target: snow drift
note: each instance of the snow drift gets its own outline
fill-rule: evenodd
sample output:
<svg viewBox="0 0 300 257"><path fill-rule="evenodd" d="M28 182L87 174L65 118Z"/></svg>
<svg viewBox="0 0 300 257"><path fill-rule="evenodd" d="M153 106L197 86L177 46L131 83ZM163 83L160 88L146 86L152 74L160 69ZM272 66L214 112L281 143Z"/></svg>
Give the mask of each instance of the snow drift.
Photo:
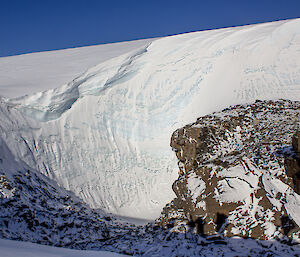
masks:
<svg viewBox="0 0 300 257"><path fill-rule="evenodd" d="M23 160L28 166L40 171L80 197L93 207L126 216L145 218L154 218L158 216L163 206L174 197L171 186L177 175L177 161L169 146L169 141L172 133L175 129L193 121L198 117L234 104L249 103L257 99L275 99L282 98L300 101L300 19L254 25L190 33L158 39L139 49L100 64L90 69L69 83L59 88L14 99L2 98L0 102L0 126L1 136L17 160Z"/></svg>
<svg viewBox="0 0 300 257"><path fill-rule="evenodd" d="M84 47L73 48L54 51L38 52L36 53L5 57L0 58L0 69L1 73L0 84L0 95L11 98L54 88L64 84L83 73L84 71L93 66L110 59L129 52L145 45L156 39L144 39L134 41L122 42L110 44L106 44Z"/></svg>
<svg viewBox="0 0 300 257"><path fill-rule="evenodd" d="M102 251L84 251L67 249L55 247L45 246L34 244L27 242L10 241L8 240L0 239L0 243L1 251L6 257L38 257L42 256L47 257L115 257L126 256L120 254Z"/></svg>

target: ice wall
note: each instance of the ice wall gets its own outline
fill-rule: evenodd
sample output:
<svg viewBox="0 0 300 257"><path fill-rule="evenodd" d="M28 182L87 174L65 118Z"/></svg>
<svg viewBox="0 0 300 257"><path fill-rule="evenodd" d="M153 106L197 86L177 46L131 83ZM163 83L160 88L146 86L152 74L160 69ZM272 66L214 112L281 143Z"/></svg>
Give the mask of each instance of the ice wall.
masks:
<svg viewBox="0 0 300 257"><path fill-rule="evenodd" d="M169 143L172 132L202 115L225 108L232 104L249 103L257 99L275 99L282 98L300 100L300 19L254 25L190 33L159 39L139 49L95 66L63 87L15 99L2 99L0 117L3 122L0 127L3 138L14 155L71 190L92 206L125 216L144 218L154 218L158 216L163 206L174 197L171 186L177 175L177 163L175 154L171 151Z"/></svg>

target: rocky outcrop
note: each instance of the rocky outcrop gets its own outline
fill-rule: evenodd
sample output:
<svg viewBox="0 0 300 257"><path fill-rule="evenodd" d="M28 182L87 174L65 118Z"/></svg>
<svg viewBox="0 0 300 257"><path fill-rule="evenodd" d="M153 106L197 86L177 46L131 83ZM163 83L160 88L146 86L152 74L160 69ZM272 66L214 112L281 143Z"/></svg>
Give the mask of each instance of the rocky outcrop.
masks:
<svg viewBox="0 0 300 257"><path fill-rule="evenodd" d="M300 131L297 131L294 135L292 139L292 143L293 151L296 153L291 156L289 156L285 159L285 163L286 171L287 175L292 178L293 182L293 186L295 191L299 194L300 194Z"/></svg>
<svg viewBox="0 0 300 257"><path fill-rule="evenodd" d="M161 226L173 227L174 231L192 229L199 233L206 235L224 234L226 236L236 236L260 239L288 238L294 240L299 240L300 211L299 178L297 152L299 158L299 131L293 138L293 148L291 144L291 138L298 128L299 123L300 103L289 101L282 100L278 101L257 101L253 104L244 106L240 105L226 109L221 112L198 118L196 122L175 131L171 139L171 146L175 152L178 159L179 176L172 186L177 197L165 207L158 222Z"/></svg>

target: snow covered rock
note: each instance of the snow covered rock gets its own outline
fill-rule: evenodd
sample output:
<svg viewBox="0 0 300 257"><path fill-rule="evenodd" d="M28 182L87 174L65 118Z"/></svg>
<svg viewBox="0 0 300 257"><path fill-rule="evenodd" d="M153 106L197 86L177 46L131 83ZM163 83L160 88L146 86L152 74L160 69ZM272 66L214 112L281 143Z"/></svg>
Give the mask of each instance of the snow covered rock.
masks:
<svg viewBox="0 0 300 257"><path fill-rule="evenodd" d="M0 238L28 241L43 244L64 247L79 248L86 247L90 242L97 241L101 242L106 240L115 235L116 230L119 231L120 224L114 221L104 213L100 211L90 209L87 205L83 203L72 193L58 186L56 182L52 181L48 178L37 171L31 170L23 161L16 161L4 142L0 138ZM126 225L122 228L126 232Z"/></svg>
<svg viewBox="0 0 300 257"><path fill-rule="evenodd" d="M292 137L299 127L300 111L300 102L294 101L280 100L276 101L258 101L250 105L239 105L225 109L224 111L198 118L196 122L175 131L172 136L171 145L179 161L179 178L173 183L173 189L177 197L173 202L165 207L159 222L165 226L176 225L184 222L196 227L197 232L207 235L221 233L227 236L237 236L264 239L284 238L286 236L294 240L299 240L300 212L300 196L294 190L293 180L286 173L284 158L294 156L295 152L291 146Z"/></svg>

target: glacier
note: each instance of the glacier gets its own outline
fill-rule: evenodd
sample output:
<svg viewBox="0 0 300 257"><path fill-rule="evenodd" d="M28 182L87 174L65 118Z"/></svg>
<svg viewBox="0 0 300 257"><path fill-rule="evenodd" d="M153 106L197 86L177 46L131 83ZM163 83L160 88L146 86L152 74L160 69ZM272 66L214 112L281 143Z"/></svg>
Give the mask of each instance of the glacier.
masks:
<svg viewBox="0 0 300 257"><path fill-rule="evenodd" d="M12 98L22 96L26 94L35 93L44 90L55 88L68 82L81 74L89 68L112 58L129 52L145 45L150 42L156 39L154 38L129 41L115 43L73 48L51 51L40 52L4 57L0 58L0 69L1 73L0 84L0 94L3 96Z"/></svg>
<svg viewBox="0 0 300 257"><path fill-rule="evenodd" d="M14 98L0 97L0 130L2 139L16 159L25 162L28 167L38 170L78 196L92 207L123 216L147 219L154 219L159 215L163 206L175 196L171 187L177 176L177 159L169 145L171 135L176 129L194 121L197 117L223 109L231 105L250 103L256 100L273 100L281 98L300 101L300 19L294 19L254 25L188 33L154 40L139 48L101 63L93 67L63 86L45 91Z"/></svg>

